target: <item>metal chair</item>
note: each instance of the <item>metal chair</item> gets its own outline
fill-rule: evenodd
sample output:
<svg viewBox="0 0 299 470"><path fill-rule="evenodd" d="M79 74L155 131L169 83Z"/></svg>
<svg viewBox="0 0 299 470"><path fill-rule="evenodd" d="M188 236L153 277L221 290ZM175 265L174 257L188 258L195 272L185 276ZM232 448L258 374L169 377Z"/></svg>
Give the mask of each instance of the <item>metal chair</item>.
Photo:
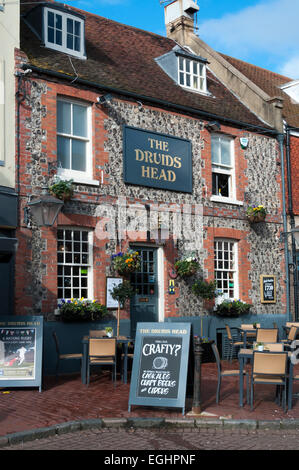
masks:
<svg viewBox="0 0 299 470"><path fill-rule="evenodd" d="M112 366L112 380L116 383L116 338L89 338L89 351L88 356L87 379L87 385L89 385L90 377L90 371L91 367L95 365L108 366Z"/></svg>
<svg viewBox="0 0 299 470"><path fill-rule="evenodd" d="M263 344L264 348L264 351L277 352L283 352L284 350L284 344L280 343L265 343Z"/></svg>
<svg viewBox="0 0 299 470"><path fill-rule="evenodd" d="M61 354L60 350L59 343L57 335L55 331L53 331L52 334L53 338L54 338L57 356L56 369L56 376L57 378L60 360L80 360L81 364L81 368L82 366L82 360L83 354L81 353L71 353Z"/></svg>
<svg viewBox="0 0 299 470"><path fill-rule="evenodd" d="M297 339L296 338L298 333L299 328L298 327L293 325L294 326L291 326L287 337L286 339L282 339L281 341L286 347L290 346L293 341Z"/></svg>
<svg viewBox="0 0 299 470"><path fill-rule="evenodd" d="M265 352L253 351L253 363L251 379L251 411L253 410L254 392L254 385L259 384L275 385L284 390L283 401L283 408L286 412L286 403L287 399L286 395L287 385L287 352Z"/></svg>
<svg viewBox="0 0 299 470"><path fill-rule="evenodd" d="M100 338L107 337L106 332L105 330L89 330L89 337L92 338Z"/></svg>
<svg viewBox="0 0 299 470"><path fill-rule="evenodd" d="M253 324L241 324L241 326L240 328L242 337L244 337L244 331L241 330L246 330L246 340L255 340L257 332L256 328L260 328L260 323L257 323L255 327L254 326Z"/></svg>
<svg viewBox="0 0 299 470"><path fill-rule="evenodd" d="M276 343L278 339L278 329L272 328L259 328L257 329L256 342L269 343Z"/></svg>
<svg viewBox="0 0 299 470"><path fill-rule="evenodd" d="M213 351L216 361L218 373L218 379L216 397L216 402L218 405L220 398L220 394L221 384L222 378L231 376L238 377L239 379L240 371L238 370L226 370L222 371L222 369L220 357L218 349L215 343L213 343L212 346ZM243 376L246 376L246 381L247 399L247 403L249 403L249 376L247 371L243 371Z"/></svg>
<svg viewBox="0 0 299 470"><path fill-rule="evenodd" d="M230 346L230 363L232 360L234 349L236 347L240 348L244 346L244 341L239 340L235 341L233 338L231 330L232 329L228 326L230 325L225 325L226 330L227 334L228 341ZM236 328L237 330L239 329L237 328Z"/></svg>

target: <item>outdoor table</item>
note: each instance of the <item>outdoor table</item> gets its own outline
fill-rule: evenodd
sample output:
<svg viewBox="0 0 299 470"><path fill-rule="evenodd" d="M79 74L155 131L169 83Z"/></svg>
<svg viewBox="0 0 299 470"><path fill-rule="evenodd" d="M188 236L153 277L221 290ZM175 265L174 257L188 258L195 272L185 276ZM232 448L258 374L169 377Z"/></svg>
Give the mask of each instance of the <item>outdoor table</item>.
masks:
<svg viewBox="0 0 299 470"><path fill-rule="evenodd" d="M83 384L87 384L87 376L88 358L88 354L89 336L84 336L82 340L83 348L83 353L81 373L81 379ZM123 379L124 383L127 383L128 356L128 346L130 342L134 342L133 338L129 338L124 336L120 336L116 338L117 342L117 344L121 344L124 348L124 374Z"/></svg>
<svg viewBox="0 0 299 470"><path fill-rule="evenodd" d="M239 378L239 403L240 407L243 407L244 387L243 378L244 364L246 359L250 359L251 363L253 358L253 349L240 349L238 356L239 360L239 367L240 371ZM292 352L288 352L288 374L289 372L288 385L287 397L288 403L288 409L292 408L293 381L293 368L294 366L291 359Z"/></svg>
<svg viewBox="0 0 299 470"><path fill-rule="evenodd" d="M239 327L238 329L243 335L243 342L244 348L246 348L247 342L247 333L255 333L255 337L257 333L257 329L255 328L243 328Z"/></svg>

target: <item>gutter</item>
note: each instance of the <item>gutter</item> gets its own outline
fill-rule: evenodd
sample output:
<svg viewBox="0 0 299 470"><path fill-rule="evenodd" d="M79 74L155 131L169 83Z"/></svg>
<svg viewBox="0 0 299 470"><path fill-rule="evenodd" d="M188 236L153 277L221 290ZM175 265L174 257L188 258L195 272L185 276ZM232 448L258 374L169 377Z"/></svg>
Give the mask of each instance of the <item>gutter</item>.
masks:
<svg viewBox="0 0 299 470"><path fill-rule="evenodd" d="M103 91L113 93L132 98L138 101L144 101L153 103L162 107L172 108L176 110L182 111L206 118L220 121L224 123L230 124L250 130L262 131L263 133L267 133L277 137L280 133L276 130L267 128L228 118L187 106L181 105L164 100L159 99L120 89L113 87L103 85L83 79L62 73L38 67L28 64L23 64L22 68L25 70L29 69L39 74L44 74L74 83L78 83Z"/></svg>

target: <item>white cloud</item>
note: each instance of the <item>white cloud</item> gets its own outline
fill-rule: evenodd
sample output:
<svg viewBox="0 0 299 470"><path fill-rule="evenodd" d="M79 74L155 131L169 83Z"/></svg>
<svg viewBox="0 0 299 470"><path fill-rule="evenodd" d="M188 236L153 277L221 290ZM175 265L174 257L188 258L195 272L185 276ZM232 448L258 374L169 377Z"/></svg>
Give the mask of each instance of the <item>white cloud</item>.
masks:
<svg viewBox="0 0 299 470"><path fill-rule="evenodd" d="M294 56L296 57L293 57L285 63L282 67L280 72L281 74L294 79L299 79L299 56Z"/></svg>
<svg viewBox="0 0 299 470"><path fill-rule="evenodd" d="M275 56L285 63L288 59L287 58L297 55L298 51L299 35L298 21L299 13L299 2L292 0L263 0L256 5L242 10L232 14L228 14L219 19L208 20L200 26L199 35L205 41L218 51L247 60L255 55L267 54L272 58Z"/></svg>

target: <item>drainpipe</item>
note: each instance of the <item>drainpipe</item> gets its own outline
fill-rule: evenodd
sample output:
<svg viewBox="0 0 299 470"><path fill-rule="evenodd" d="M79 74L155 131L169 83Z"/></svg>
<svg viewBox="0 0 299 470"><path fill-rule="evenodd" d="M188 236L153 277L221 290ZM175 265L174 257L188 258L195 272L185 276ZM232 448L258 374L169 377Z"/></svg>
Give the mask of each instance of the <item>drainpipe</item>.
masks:
<svg viewBox="0 0 299 470"><path fill-rule="evenodd" d="M288 212L290 219L290 227L291 229L295 228L295 219L293 209L292 183L291 176L290 150L290 133L291 129L298 130L297 128L290 127L287 123L285 127L286 131L286 155L287 173L288 195ZM292 251L293 273L293 280L294 296L295 316L295 320L298 320L299 316L298 293L298 273L297 269L296 244L293 236L292 238Z"/></svg>
<svg viewBox="0 0 299 470"><path fill-rule="evenodd" d="M289 276L289 260L288 241L286 233L287 231L287 225L286 206L285 183L284 155L284 135L280 133L277 137L280 147L281 167L282 182L283 212L283 232L285 233L284 240L285 268L286 266L286 288L287 310L286 312L287 316L287 322L292 320L291 316L290 307L290 299Z"/></svg>

